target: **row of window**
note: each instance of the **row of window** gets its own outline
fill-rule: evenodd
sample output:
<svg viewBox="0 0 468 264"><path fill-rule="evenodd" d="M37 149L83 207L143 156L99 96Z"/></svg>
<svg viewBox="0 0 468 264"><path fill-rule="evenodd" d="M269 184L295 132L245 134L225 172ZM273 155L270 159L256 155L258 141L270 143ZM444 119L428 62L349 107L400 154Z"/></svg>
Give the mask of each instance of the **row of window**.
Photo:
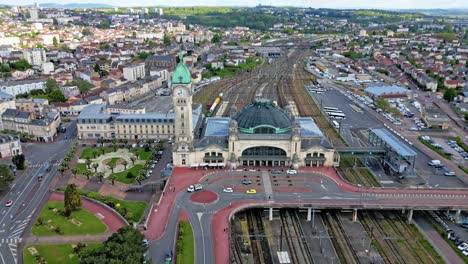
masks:
<svg viewBox="0 0 468 264"><path fill-rule="evenodd" d="M173 123L174 121L175 120L171 118L169 119L152 119L139 118L135 119L117 119L116 122L123 123Z"/></svg>

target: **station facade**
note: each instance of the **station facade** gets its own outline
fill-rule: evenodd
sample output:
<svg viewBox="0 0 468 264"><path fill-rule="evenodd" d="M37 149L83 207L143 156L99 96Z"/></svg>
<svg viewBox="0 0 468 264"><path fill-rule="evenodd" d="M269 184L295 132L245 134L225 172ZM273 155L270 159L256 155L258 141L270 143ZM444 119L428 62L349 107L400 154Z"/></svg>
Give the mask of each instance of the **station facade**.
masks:
<svg viewBox="0 0 468 264"><path fill-rule="evenodd" d="M203 118L203 114L195 117L200 119L195 121L192 112L192 95L193 91L189 69L182 62L177 65L172 80L174 115L173 161L175 166L192 167L229 167L234 168L242 166L279 166L297 168L301 166L339 166L339 156L332 145L322 133L311 117L294 117L289 111L282 109L269 99L257 99L237 113L237 109L231 109L231 116L227 118Z"/></svg>

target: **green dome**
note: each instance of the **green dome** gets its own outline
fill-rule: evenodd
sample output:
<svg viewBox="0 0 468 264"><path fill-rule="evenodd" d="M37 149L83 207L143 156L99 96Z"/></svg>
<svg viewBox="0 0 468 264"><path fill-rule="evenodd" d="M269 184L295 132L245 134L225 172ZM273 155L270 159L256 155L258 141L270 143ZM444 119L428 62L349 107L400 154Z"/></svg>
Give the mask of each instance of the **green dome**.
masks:
<svg viewBox="0 0 468 264"><path fill-rule="evenodd" d="M172 78L172 83L175 84L190 84L191 82L191 75L190 71L183 61L183 58L181 53L179 56L180 61L176 67L175 71Z"/></svg>
<svg viewBox="0 0 468 264"><path fill-rule="evenodd" d="M290 132L292 128L292 119L287 112L275 105L271 100L261 99L256 99L253 103L245 107L235 118L238 124L239 131L243 133L258 134L281 134Z"/></svg>

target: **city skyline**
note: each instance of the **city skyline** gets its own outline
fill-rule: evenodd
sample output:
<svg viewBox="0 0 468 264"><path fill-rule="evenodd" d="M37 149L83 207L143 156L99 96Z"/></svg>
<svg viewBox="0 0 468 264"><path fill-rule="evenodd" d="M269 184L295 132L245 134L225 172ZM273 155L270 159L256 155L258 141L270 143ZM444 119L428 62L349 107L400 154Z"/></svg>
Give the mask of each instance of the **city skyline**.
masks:
<svg viewBox="0 0 468 264"><path fill-rule="evenodd" d="M115 1L105 0L92 1L86 0L73 0L55 1L51 0L35 1L25 1L20 5L33 5L36 1L39 5L52 3L64 5L65 4L104 4L118 7L145 6L158 6L167 7L190 6L253 6L262 5L285 6L305 7L328 8L365 8L392 9L396 10L413 9L439 9L462 8L468 8L466 1L456 0L450 2L439 0L433 0L429 1L419 0L412 1L396 0L391 2L387 1L355 0L357 1L346 0L336 1L332 3L315 0L308 1L298 0L267 0L255 1L241 0L236 2L236 5L232 5L232 2L228 2L217 0L201 0L194 4L192 1L182 0L177 0L169 2L163 1L154 1L153 5L148 5L148 1L138 0L130 2L119 0L113 0ZM0 5L15 5L9 0L0 0Z"/></svg>

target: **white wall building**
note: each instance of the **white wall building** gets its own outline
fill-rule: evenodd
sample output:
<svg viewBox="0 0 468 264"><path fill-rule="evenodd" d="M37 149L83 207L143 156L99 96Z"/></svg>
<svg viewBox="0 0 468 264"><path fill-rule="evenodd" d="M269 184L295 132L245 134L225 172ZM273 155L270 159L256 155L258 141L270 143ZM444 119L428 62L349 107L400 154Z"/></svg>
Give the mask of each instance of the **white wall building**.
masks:
<svg viewBox="0 0 468 264"><path fill-rule="evenodd" d="M23 55L25 60L26 60L32 65L42 65L42 63L46 62L46 54L44 49L40 48L34 48L36 49L28 50L23 50Z"/></svg>
<svg viewBox="0 0 468 264"><path fill-rule="evenodd" d="M38 89L45 91L45 87L46 79L37 79L35 80L24 80L14 81L0 82L0 91L11 95L15 96L22 93L28 93L32 90L40 90Z"/></svg>
<svg viewBox="0 0 468 264"><path fill-rule="evenodd" d="M127 66L123 68L123 75L126 80L134 81L145 76L145 67L144 63L140 63L142 64L135 64Z"/></svg>

